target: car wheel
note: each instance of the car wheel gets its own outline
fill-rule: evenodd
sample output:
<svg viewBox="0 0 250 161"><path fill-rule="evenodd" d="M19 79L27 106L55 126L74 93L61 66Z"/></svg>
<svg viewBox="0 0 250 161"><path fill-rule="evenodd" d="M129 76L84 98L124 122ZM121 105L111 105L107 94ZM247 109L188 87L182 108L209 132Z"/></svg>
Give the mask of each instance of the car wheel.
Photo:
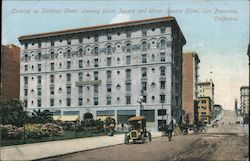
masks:
<svg viewBox="0 0 250 161"><path fill-rule="evenodd" d="M124 144L128 144L129 142L129 136L128 138L127 134L125 134L124 139Z"/></svg>
<svg viewBox="0 0 250 161"><path fill-rule="evenodd" d="M141 136L142 143L144 144L145 142L145 138L143 134Z"/></svg>
<svg viewBox="0 0 250 161"><path fill-rule="evenodd" d="M148 138L151 143L152 138L151 134L152 133L148 132Z"/></svg>

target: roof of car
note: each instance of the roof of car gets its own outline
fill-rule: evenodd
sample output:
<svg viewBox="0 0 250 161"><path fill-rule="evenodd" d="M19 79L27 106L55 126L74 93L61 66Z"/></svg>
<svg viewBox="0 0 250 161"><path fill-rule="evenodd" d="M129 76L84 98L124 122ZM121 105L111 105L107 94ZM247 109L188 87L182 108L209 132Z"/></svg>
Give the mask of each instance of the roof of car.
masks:
<svg viewBox="0 0 250 161"><path fill-rule="evenodd" d="M139 116L135 117L131 117L127 120L130 121L135 121L144 120L146 118L143 116Z"/></svg>

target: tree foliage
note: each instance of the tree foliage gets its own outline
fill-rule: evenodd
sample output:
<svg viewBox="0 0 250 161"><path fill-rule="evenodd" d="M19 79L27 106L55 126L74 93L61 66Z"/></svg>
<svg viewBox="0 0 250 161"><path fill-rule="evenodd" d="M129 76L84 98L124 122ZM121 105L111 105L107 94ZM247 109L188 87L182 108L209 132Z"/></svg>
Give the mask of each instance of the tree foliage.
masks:
<svg viewBox="0 0 250 161"><path fill-rule="evenodd" d="M12 99L7 101L0 106L2 106L0 110L0 116L1 124L11 124L16 126L19 127L23 126L24 123L28 120L28 116L26 111L24 109L24 105L21 101L16 99Z"/></svg>
<svg viewBox="0 0 250 161"><path fill-rule="evenodd" d="M35 109L33 113L32 111L32 117L31 117L29 122L33 123L37 123L44 124L50 122L54 121L53 120L52 114L51 114L49 110L46 110L42 111L39 109L36 111Z"/></svg>

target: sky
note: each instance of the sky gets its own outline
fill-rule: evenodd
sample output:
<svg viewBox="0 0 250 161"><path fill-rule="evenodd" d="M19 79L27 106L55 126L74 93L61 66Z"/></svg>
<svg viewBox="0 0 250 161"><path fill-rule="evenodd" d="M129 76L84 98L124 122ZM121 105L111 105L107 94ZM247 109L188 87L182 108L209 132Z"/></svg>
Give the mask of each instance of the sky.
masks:
<svg viewBox="0 0 250 161"><path fill-rule="evenodd" d="M215 103L221 105L226 109L234 109L234 103L235 99L240 99L240 87L248 84L248 60L247 51L249 40L249 1L245 0L234 1L230 0L222 0L218 1L214 0L187 0L183 1L179 0L175 1L150 0L142 1L138 0L116 1L112 0L108 1L100 0L91 1L85 0L69 1L65 0L61 1L57 0L51 1L36 0L28 1L4 0L2 7L2 45L11 44L19 45L18 36L61 30L91 26L105 24L166 16L170 15L175 17L182 31L187 42L183 49L184 52L188 52L193 51L197 53L200 59L199 77L200 81L204 81L212 79L215 85Z"/></svg>

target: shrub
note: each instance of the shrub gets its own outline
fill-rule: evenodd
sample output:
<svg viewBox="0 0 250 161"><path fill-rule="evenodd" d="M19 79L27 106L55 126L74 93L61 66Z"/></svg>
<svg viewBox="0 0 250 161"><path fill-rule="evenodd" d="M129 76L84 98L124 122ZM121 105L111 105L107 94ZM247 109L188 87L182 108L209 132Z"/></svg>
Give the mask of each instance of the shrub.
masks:
<svg viewBox="0 0 250 161"><path fill-rule="evenodd" d="M1 131L1 137L4 139L21 139L23 134L23 128L19 128L13 125L9 124L5 125L0 125Z"/></svg>

